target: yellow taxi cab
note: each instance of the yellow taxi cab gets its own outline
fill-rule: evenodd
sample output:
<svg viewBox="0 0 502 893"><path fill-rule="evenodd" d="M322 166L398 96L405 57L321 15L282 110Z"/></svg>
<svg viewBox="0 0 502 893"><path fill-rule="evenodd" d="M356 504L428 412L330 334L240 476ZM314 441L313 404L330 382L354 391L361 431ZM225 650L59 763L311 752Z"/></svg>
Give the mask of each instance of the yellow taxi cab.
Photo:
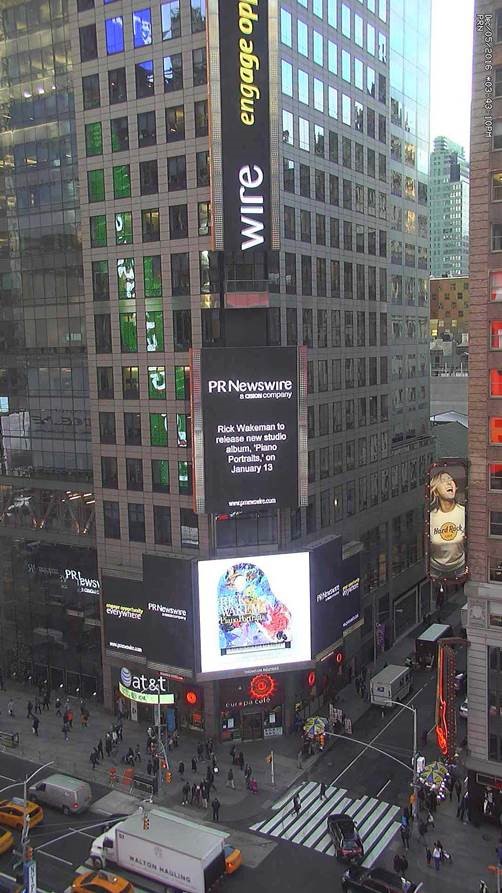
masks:
<svg viewBox="0 0 502 893"><path fill-rule="evenodd" d="M23 828L25 811L29 818L29 827L31 829L43 821L44 815L42 808L37 804L28 800L25 807L24 799L16 798L9 800L4 800L0 801L0 824L15 828L20 830Z"/></svg>
<svg viewBox="0 0 502 893"><path fill-rule="evenodd" d="M10 851L14 845L14 838L12 834L9 830L0 827L0 855Z"/></svg>
<svg viewBox="0 0 502 893"><path fill-rule="evenodd" d="M231 845L224 845L225 867L225 873L230 875L231 874L238 870L242 863L242 858L241 851Z"/></svg>
<svg viewBox="0 0 502 893"><path fill-rule="evenodd" d="M134 888L129 881L119 876L115 876L103 871L88 871L81 874L74 879L71 889L74 893L134 893Z"/></svg>

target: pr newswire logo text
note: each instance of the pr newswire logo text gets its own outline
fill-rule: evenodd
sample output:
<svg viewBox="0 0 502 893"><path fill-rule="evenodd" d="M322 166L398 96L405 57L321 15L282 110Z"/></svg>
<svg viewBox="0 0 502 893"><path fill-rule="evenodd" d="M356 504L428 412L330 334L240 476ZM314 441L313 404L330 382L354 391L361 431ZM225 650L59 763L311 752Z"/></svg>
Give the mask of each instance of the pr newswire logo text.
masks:
<svg viewBox="0 0 502 893"><path fill-rule="evenodd" d="M241 399L291 399L293 392L293 381L289 379L283 380L252 380L254 381L235 379L209 379L207 385L209 394L229 394L238 393Z"/></svg>

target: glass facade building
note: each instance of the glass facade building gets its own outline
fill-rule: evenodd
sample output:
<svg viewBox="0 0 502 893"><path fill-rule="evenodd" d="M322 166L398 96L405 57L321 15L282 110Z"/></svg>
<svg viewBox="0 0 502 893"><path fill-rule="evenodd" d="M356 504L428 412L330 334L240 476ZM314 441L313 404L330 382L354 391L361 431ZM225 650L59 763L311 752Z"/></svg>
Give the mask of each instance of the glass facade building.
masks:
<svg viewBox="0 0 502 893"><path fill-rule="evenodd" d="M465 157L464 148L445 137L435 137L433 151L430 158L430 261L432 277L451 276L467 276L469 268L469 164Z"/></svg>
<svg viewBox="0 0 502 893"><path fill-rule="evenodd" d="M5 183L0 269L8 289L0 311L10 327L2 421L2 468L6 503L20 502L0 523L15 528L11 535L73 545L95 545L100 576L139 579L143 554L212 557L309 548L329 535L343 534L346 544L362 542L363 625L345 641L345 665L355 668L372 657L377 623L383 644L403 634L429 609L429 589L424 580L422 545L422 485L430 455L428 377L428 126L430 3L387 0L285 0L277 3L278 23L271 78L279 100L280 250L249 256L211 250L210 128L205 0L167 0L139 10L126 1L70 0L69 5L17 4L3 11L2 176ZM223 310L226 293L266 293L262 345L303 345L307 348L309 500L306 508L209 516L194 514L189 363L191 348L229 345L236 334ZM218 731L218 683L203 684L211 731ZM119 658L104 654L104 698L110 704ZM283 702L295 703L304 683L293 674L284 684ZM44 498L50 503L52 539L43 511Z"/></svg>

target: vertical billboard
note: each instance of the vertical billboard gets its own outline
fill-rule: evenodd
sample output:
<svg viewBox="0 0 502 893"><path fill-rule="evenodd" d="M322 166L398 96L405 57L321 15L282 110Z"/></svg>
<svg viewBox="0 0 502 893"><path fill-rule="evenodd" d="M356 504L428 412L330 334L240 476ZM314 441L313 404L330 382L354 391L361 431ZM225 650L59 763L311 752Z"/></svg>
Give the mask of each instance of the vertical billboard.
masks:
<svg viewBox="0 0 502 893"><path fill-rule="evenodd" d="M211 178L214 221L214 248L242 252L264 251L272 249L272 216L270 88L269 5L275 8L275 0L208 0L210 64L210 103L212 148L212 174Z"/></svg>
<svg viewBox="0 0 502 893"><path fill-rule="evenodd" d="M299 410L304 398L301 386L300 359L303 355L295 348L268 347L258 351L254 348L210 348L192 352L192 381L195 466L195 506L197 512L228 513L249 509L298 506L305 494L305 462L299 463L306 450L303 426L299 428Z"/></svg>
<svg viewBox="0 0 502 893"><path fill-rule="evenodd" d="M467 534L466 504L467 500L467 463L461 459L445 458L433 464L428 471L426 490L425 536L428 575L431 580L440 583L453 585L466 580L468 575Z"/></svg>
<svg viewBox="0 0 502 893"><path fill-rule="evenodd" d="M310 662L311 657L309 553L278 554L202 561L198 563L198 581L201 673L215 678L240 671L258 670Z"/></svg>
<svg viewBox="0 0 502 893"><path fill-rule="evenodd" d="M312 637L312 658L317 657L325 652L343 637L360 618L360 552L342 560L342 538L338 537L315 548L310 554L311 627Z"/></svg>

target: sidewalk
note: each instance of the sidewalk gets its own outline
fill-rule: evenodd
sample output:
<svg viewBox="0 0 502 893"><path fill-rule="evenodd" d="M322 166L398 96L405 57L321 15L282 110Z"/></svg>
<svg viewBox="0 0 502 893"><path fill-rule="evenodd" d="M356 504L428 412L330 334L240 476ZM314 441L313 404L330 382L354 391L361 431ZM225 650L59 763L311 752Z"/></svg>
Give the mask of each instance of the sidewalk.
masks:
<svg viewBox="0 0 502 893"><path fill-rule="evenodd" d="M123 740L118 749L118 757L106 758L93 770L89 758L92 749L111 727L112 717L102 706L89 704L90 716L88 728L81 727L78 699L70 698L74 713L73 729L69 734L69 741L65 742L62 730L62 718L56 717L53 694L51 709L41 713L38 738L32 733L31 720L26 718L28 700L34 702L36 690L8 682L7 692L0 692L0 730L20 732L20 747L5 752L42 764L53 758L56 769L109 787L109 770L115 766L121 779L125 767L120 761L120 757L139 743L143 761L137 764L137 772L146 775L147 757L145 751L147 724L125 720ZM246 788L243 775L237 766L233 767L236 790L226 787L227 773L231 763L229 755L231 743L215 744L215 755L220 770L215 779L218 798L221 803L223 820L236 819L246 820L266 808L316 764L328 750L302 761L302 767L298 767L298 754L301 744L300 734L292 734L271 740L237 743L237 751L242 750L258 784L258 795L253 795ZM173 783L162 786L158 802L171 806L180 805L182 783L178 768L181 761L185 764L185 780L198 781L206 775L207 761L202 760L196 773L192 773L191 762L201 738L196 733L182 732L179 736L179 746L168 754ZM352 721L355 737L357 733L354 728L370 707L369 702L358 696L353 682L339 692L336 703ZM380 656L377 668L385 662L401 664L414 650L416 630ZM443 610L444 622L456 624L464 596L457 592L454 598ZM272 785L270 765L265 761L273 745L274 753L275 784ZM15 718L9 718L7 706L11 696L15 702ZM145 795L138 793L139 800Z"/></svg>

